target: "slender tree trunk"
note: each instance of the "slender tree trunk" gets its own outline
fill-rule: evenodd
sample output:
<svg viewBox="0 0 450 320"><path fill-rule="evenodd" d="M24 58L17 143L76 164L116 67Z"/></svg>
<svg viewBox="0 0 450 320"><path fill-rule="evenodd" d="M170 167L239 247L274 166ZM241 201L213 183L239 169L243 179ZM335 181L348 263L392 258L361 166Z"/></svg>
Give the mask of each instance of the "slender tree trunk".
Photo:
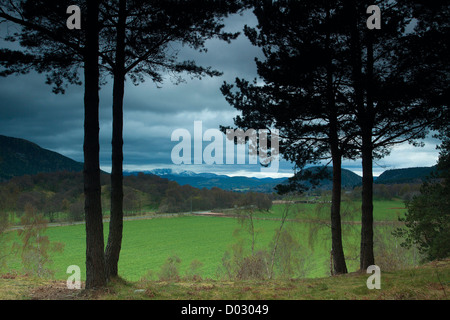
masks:
<svg viewBox="0 0 450 320"><path fill-rule="evenodd" d="M372 168L373 154L372 131L374 121L373 110L373 104L371 98L371 94L368 94L367 105L364 104L364 88L371 90L371 86L368 82L364 83L362 57L362 47L359 26L358 6L356 0L347 0L346 4L349 15L350 36L351 50L351 59L353 83L355 99L355 111L360 132L362 144L361 149L363 177L362 178L362 201L361 212L362 216L361 225L360 269L365 270L369 266L374 264L373 243L373 173ZM370 70L368 70L368 78L371 78L371 69L373 66L373 53L368 45L368 61L367 66Z"/></svg>
<svg viewBox="0 0 450 320"><path fill-rule="evenodd" d="M84 59L85 87L84 106L85 104L84 147L84 183L85 205L86 235L86 289L106 286L107 280L105 269L104 246L101 195L99 155L99 82L98 49L99 43L98 26L99 0L89 0L87 4L86 41L85 54Z"/></svg>
<svg viewBox="0 0 450 320"><path fill-rule="evenodd" d="M116 57L115 62L113 92L113 121L112 144L112 161L111 184L111 212L108 241L105 252L107 273L109 277L118 277L118 264L121 248L123 229L123 106L124 92L125 70L125 46L126 0L119 0L119 14L117 30Z"/></svg>
<svg viewBox="0 0 450 320"><path fill-rule="evenodd" d="M333 165L332 190L331 217L332 249L333 271L334 274L338 274L347 273L347 269L345 259L342 242L341 215L341 179L342 155L340 150L339 141L338 112L335 101L335 97L333 87L333 73L332 56L330 47L332 28L330 20L330 8L327 9L327 26L326 45L328 52L327 75L327 95L329 118L329 132L330 146Z"/></svg>
<svg viewBox="0 0 450 320"><path fill-rule="evenodd" d="M360 260L360 270L366 270L369 266L374 264L373 239L373 148L372 136L373 120L373 110L374 106L373 101L373 43L372 34L374 33L369 30L366 37L367 45L367 72L366 83L367 101L366 110L367 122L362 127L362 165L363 169L362 188L362 214L361 237Z"/></svg>
<svg viewBox="0 0 450 320"><path fill-rule="evenodd" d="M331 222L332 244L332 250L333 262L334 274L339 274L348 273L347 269L345 259L342 242L341 215L341 171L341 157L339 152L336 152L332 155L333 161L332 195L331 212Z"/></svg>
<svg viewBox="0 0 450 320"><path fill-rule="evenodd" d="M366 270L369 266L374 264L373 239L373 178L372 163L373 159L372 152L372 138L370 133L365 134L363 137L362 158L362 167L363 171L362 184L362 207L361 236L360 259L360 270Z"/></svg>

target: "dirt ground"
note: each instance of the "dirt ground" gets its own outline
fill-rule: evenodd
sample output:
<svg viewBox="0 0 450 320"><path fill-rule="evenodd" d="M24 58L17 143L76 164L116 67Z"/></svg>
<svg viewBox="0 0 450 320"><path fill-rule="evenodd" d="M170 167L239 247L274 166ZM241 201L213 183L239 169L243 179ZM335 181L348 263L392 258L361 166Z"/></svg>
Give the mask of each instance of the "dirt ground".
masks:
<svg viewBox="0 0 450 320"><path fill-rule="evenodd" d="M80 300L89 299L86 295L84 290L68 289L65 281L54 280L44 286L40 286L36 288L31 290L30 298L34 300ZM84 289L84 284L82 284L82 289Z"/></svg>

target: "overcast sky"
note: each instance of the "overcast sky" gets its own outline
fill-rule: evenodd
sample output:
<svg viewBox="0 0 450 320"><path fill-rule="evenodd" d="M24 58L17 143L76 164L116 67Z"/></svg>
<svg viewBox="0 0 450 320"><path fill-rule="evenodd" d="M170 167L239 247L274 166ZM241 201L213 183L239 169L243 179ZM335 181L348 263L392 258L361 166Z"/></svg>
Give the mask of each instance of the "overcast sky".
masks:
<svg viewBox="0 0 450 320"><path fill-rule="evenodd" d="M236 77L251 80L257 76L254 57L262 57L260 50L252 46L243 34L230 44L215 40L208 41L208 53L197 53L185 48L180 54L180 58L193 59L200 65L212 67L224 73L222 77L197 79L192 80L188 78L186 83L175 85L168 78L161 88L157 88L150 80L136 87L128 81L125 88L124 111L124 170L150 170L156 168L170 168L202 172L211 172L232 175L263 176L259 165L239 165L235 164L213 165L191 165L177 166L173 164L171 157L172 148L179 143L171 141L171 133L180 128L189 130L193 135L194 121L202 121L203 131L210 129L218 129L220 125L233 125L233 119L238 112L226 102L220 91L220 87L224 81L233 82ZM52 150L78 161L83 162L83 87L70 86L65 95L54 95L51 91L51 87L45 84L45 75L31 74L0 78L0 134L30 140L44 148ZM417 148L404 144L393 149L390 156L374 163L374 174L378 175L388 169L435 165L437 161L436 140L428 139L424 148ZM101 147L100 160L102 169L109 172L111 164L111 123L112 87L111 82L100 89L100 139ZM226 20L228 31L241 31L245 24L256 25L256 18L250 13L243 16L235 15ZM281 161L277 176L292 176L292 165ZM360 161L352 162L344 161L344 167L361 175Z"/></svg>

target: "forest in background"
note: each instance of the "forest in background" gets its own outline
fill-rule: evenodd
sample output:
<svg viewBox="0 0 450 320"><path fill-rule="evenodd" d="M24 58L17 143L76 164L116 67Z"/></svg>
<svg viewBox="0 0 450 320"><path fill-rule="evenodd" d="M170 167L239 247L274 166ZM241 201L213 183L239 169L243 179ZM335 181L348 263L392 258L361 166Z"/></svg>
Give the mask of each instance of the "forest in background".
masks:
<svg viewBox="0 0 450 320"><path fill-rule="evenodd" d="M268 210L271 206L273 196L269 194L249 192L243 193L222 190L214 187L210 189L200 189L187 185L181 186L177 183L154 175L139 174L135 176L124 176L124 209L125 215L137 215L151 212L160 213L171 213L232 208L236 206L253 205L260 209ZM27 206L33 207L36 211L42 213L51 222L63 220L74 221L84 221L83 172L55 172L15 177L8 181L0 184L0 211L15 213L18 217L24 212ZM108 173L101 176L102 194L102 205L105 215L109 215L110 205L110 181Z"/></svg>
<svg viewBox="0 0 450 320"><path fill-rule="evenodd" d="M124 176L124 209L125 215L139 215L149 213L172 213L223 209L246 206L253 206L264 211L270 209L273 200L282 199L280 195L274 193L238 192L223 190L216 187L199 189L188 185L181 186L176 182L154 175L140 173L136 176ZM28 205L43 214L49 222L62 221L84 221L83 176L81 172L66 172L41 173L34 175L27 175L16 177L0 184L0 210L16 214L19 218ZM381 200L401 199L407 201L420 193L420 183L405 183L401 184L374 184L374 198ZM102 206L105 216L109 216L110 204L110 177L106 173L101 176L102 192ZM361 200L361 185L351 189L346 189L346 195L353 200ZM329 195L330 191L318 188L306 192L304 196L315 197Z"/></svg>

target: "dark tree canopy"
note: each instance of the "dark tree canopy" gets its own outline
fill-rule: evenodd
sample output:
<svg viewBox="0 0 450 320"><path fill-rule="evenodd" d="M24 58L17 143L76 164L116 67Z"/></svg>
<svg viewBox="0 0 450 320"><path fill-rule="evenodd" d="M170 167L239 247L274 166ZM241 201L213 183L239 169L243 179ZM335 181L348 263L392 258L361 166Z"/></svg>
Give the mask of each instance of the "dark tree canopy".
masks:
<svg viewBox="0 0 450 320"><path fill-rule="evenodd" d="M265 57L264 61L256 60L259 81L255 79L252 83L242 79L236 79L235 86L225 83L222 87L222 92L230 104L242 113L235 118L235 125L241 128L277 128L280 133L280 153L300 171L291 179L289 185L279 185L278 192L284 192L302 188L301 180L307 178L317 180L323 177L326 170L317 171L303 170L307 165L330 159L333 164L333 184L331 213L332 227L332 251L335 273L347 273L342 245L340 218L341 184L341 162L343 157L353 158L355 154L352 144L355 137L351 104L344 98L349 90L349 71L342 62L349 49L342 41L345 26L342 22L342 13L336 10L326 1L281 1L254 3L254 12L258 19L258 26L254 28L245 27L245 33L253 45L261 47Z"/></svg>
<svg viewBox="0 0 450 320"><path fill-rule="evenodd" d="M125 16L125 48L124 70L135 85L148 78L157 83L161 83L167 73L177 76L178 81L183 80L177 73L185 73L195 76L216 76L221 73L209 67L198 66L194 61L179 61L177 46L186 45L200 51L206 51L205 42L213 36L229 42L239 34L223 32L223 18L231 14L239 12L243 7L242 1L213 1L209 0L155 1L127 0ZM26 73L34 69L47 74L49 84L53 84L55 92L64 93L65 84L82 84L78 73L83 64L83 52L85 44L85 36L82 30L68 30L66 23L67 15L66 10L69 5L77 5L81 8L82 28L86 25L86 1L50 0L26 1L9 1L3 0L1 4L0 17L21 26L19 30L8 35L4 40L11 41L18 41L22 49L17 51L6 49L0 50L1 66L6 67L1 74ZM119 13L118 1L100 1L99 44L100 67L104 81L107 75L114 75L116 64L117 29Z"/></svg>
<svg viewBox="0 0 450 320"><path fill-rule="evenodd" d="M443 114L448 102L449 72L445 60L445 50L435 48L433 40L448 34L448 8L419 1L365 1L345 0L332 3L325 1L299 1L253 2L254 12L258 19L258 26L254 29L246 27L244 32L253 44L262 48L266 60L256 62L260 79L252 81L237 78L234 86L226 83L222 86L222 92L230 104L241 113L235 119L235 125L241 128L276 128L280 130L280 153L299 168L330 158L336 168L340 166L342 157L362 159L363 175L362 198L361 270L374 263L373 250L373 160L388 155L393 145L408 142L418 145ZM378 5L381 10L381 29L368 29L366 9L371 5ZM438 12L438 19L443 25L438 27L432 22L432 13ZM433 46L432 50L425 54L427 46ZM340 199L336 189L336 205ZM446 42L446 36L436 43Z"/></svg>

